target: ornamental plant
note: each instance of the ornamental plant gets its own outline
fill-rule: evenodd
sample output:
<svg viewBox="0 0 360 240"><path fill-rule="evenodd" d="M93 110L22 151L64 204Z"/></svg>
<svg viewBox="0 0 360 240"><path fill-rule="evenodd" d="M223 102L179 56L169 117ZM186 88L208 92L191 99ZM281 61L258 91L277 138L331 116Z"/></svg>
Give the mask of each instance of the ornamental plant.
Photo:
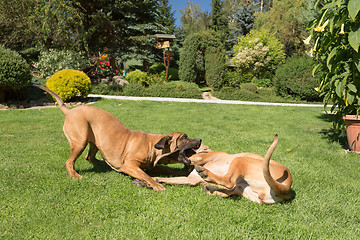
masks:
<svg viewBox="0 0 360 240"><path fill-rule="evenodd" d="M135 70L135 71L130 72L126 75L126 79L130 82L128 83L136 83L144 86L148 86L149 84L149 77L148 77L146 72L142 72L142 71Z"/></svg>
<svg viewBox="0 0 360 240"><path fill-rule="evenodd" d="M360 114L360 54L359 50L360 42L360 19L359 17L360 5L358 0L318 0L314 6L317 16L309 25L310 35L304 42L308 44L312 42L313 46L311 50L318 64L313 68L313 74L321 69L323 73L320 77L320 85L315 89L324 96L324 105L333 104L331 111L335 113L334 129L339 129L344 127L344 123L342 119L342 115L351 114Z"/></svg>
<svg viewBox="0 0 360 240"><path fill-rule="evenodd" d="M23 58L16 52L12 50L6 48L0 45L0 102L4 101L5 95L5 89L18 89L27 85L31 82L30 69L24 58Z"/></svg>
<svg viewBox="0 0 360 240"><path fill-rule="evenodd" d="M48 51L42 51L40 54L39 59L35 66L40 72L42 78L47 79L55 73L63 69L73 69L80 70L84 68L89 65L89 62L81 53L69 50L61 50L51 49Z"/></svg>
<svg viewBox="0 0 360 240"><path fill-rule="evenodd" d="M238 44L234 46L234 52L235 50L234 58L232 59L235 64L239 66L241 70L245 72L249 72L258 77L259 77L268 72L273 72L279 64L283 63L285 59L284 47L276 37L271 33L265 29L261 29L259 30L253 30L248 34L244 37L240 38Z"/></svg>
<svg viewBox="0 0 360 240"><path fill-rule="evenodd" d="M118 69L115 70L115 72L112 71L108 54L102 54L100 52L98 56L94 55L93 54L92 61L95 66L96 66L96 70L101 73L105 76L111 76L115 75L119 73Z"/></svg>
<svg viewBox="0 0 360 240"><path fill-rule="evenodd" d="M89 93L90 93L91 89L91 81L89 77L83 72L78 70L69 69L65 69L56 73L47 80L46 85L48 88L58 94L63 101L67 101L72 99L76 97L86 98Z"/></svg>

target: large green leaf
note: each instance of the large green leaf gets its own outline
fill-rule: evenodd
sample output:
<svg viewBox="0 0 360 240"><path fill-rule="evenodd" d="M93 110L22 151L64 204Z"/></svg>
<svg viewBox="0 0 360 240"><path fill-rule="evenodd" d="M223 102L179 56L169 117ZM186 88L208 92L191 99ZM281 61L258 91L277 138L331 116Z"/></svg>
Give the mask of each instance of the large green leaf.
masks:
<svg viewBox="0 0 360 240"><path fill-rule="evenodd" d="M330 71L331 71L332 65L331 60L337 53L337 47L335 47L335 49L334 47L328 56L327 61L327 66Z"/></svg>
<svg viewBox="0 0 360 240"><path fill-rule="evenodd" d="M323 64L318 64L313 68L312 75L314 78L317 71L322 65Z"/></svg>
<svg viewBox="0 0 360 240"><path fill-rule="evenodd" d="M348 40L352 48L353 48L357 53L359 48L360 42L360 28L355 29L354 31L350 31L348 36Z"/></svg>
<svg viewBox="0 0 360 240"><path fill-rule="evenodd" d="M348 85L349 90L355 93L357 92L357 89L355 85L350 83Z"/></svg>
<svg viewBox="0 0 360 240"><path fill-rule="evenodd" d="M360 4L359 0L349 0L349 2L347 6L349 14L352 20L355 21L355 19L357 15L360 10Z"/></svg>
<svg viewBox="0 0 360 240"><path fill-rule="evenodd" d="M354 101L355 97L351 92L347 95L347 101L348 105L352 105Z"/></svg>
<svg viewBox="0 0 360 240"><path fill-rule="evenodd" d="M360 54L359 52L355 53L355 51L353 55L353 60L356 67L359 72L360 72Z"/></svg>

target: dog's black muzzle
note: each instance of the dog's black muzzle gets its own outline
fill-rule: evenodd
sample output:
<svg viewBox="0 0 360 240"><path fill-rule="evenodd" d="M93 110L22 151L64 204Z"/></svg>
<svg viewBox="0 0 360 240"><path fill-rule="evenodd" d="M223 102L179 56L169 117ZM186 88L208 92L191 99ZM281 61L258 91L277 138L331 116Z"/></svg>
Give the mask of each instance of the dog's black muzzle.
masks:
<svg viewBox="0 0 360 240"><path fill-rule="evenodd" d="M191 160L188 158L190 157L196 153L196 151L195 150L199 148L201 145L202 140L200 139L194 139L194 140L186 144L179 152L178 161L185 164L187 166L189 166L191 164Z"/></svg>

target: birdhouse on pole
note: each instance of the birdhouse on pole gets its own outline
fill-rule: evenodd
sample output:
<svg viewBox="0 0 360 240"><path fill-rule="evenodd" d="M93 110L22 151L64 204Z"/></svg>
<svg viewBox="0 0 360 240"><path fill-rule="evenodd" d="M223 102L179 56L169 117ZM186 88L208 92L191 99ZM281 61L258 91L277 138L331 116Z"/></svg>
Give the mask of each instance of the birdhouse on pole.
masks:
<svg viewBox="0 0 360 240"><path fill-rule="evenodd" d="M166 69L165 82L167 82L168 76L168 71L170 64L170 60L174 60L174 52L170 50L170 43L173 42L174 39L176 39L175 35L165 34L157 34L155 35L156 39L156 43L155 47L158 49L162 49L163 53L163 58L164 64Z"/></svg>

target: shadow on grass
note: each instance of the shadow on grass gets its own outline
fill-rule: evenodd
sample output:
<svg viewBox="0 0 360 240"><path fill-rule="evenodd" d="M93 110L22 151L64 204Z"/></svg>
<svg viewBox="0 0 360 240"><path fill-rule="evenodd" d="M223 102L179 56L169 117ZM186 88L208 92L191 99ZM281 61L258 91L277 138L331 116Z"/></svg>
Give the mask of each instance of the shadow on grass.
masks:
<svg viewBox="0 0 360 240"><path fill-rule="evenodd" d="M187 167L179 168L179 166L174 167L161 165L157 166L151 170L145 171L149 176L156 177L154 176L161 177L169 177L186 176L190 173L192 169L188 169ZM93 167L88 169L80 170L79 169L79 174L84 173L92 172L93 173L103 173L113 171L115 171L104 161L101 160L97 162L92 164Z"/></svg>
<svg viewBox="0 0 360 240"><path fill-rule="evenodd" d="M88 169L78 171L81 176L81 173L93 172L94 173L103 173L107 172L114 171L105 161L100 161L92 164L93 167Z"/></svg>
<svg viewBox="0 0 360 240"><path fill-rule="evenodd" d="M327 129L322 129L320 132L323 136L326 140L327 139L331 142L335 142L339 143L342 147L342 148L346 149L350 148L348 146L346 135L342 134L334 129L335 128L331 128ZM326 122L334 122L336 119L336 115L332 114L327 114L323 113L325 114L321 114L318 118Z"/></svg>

